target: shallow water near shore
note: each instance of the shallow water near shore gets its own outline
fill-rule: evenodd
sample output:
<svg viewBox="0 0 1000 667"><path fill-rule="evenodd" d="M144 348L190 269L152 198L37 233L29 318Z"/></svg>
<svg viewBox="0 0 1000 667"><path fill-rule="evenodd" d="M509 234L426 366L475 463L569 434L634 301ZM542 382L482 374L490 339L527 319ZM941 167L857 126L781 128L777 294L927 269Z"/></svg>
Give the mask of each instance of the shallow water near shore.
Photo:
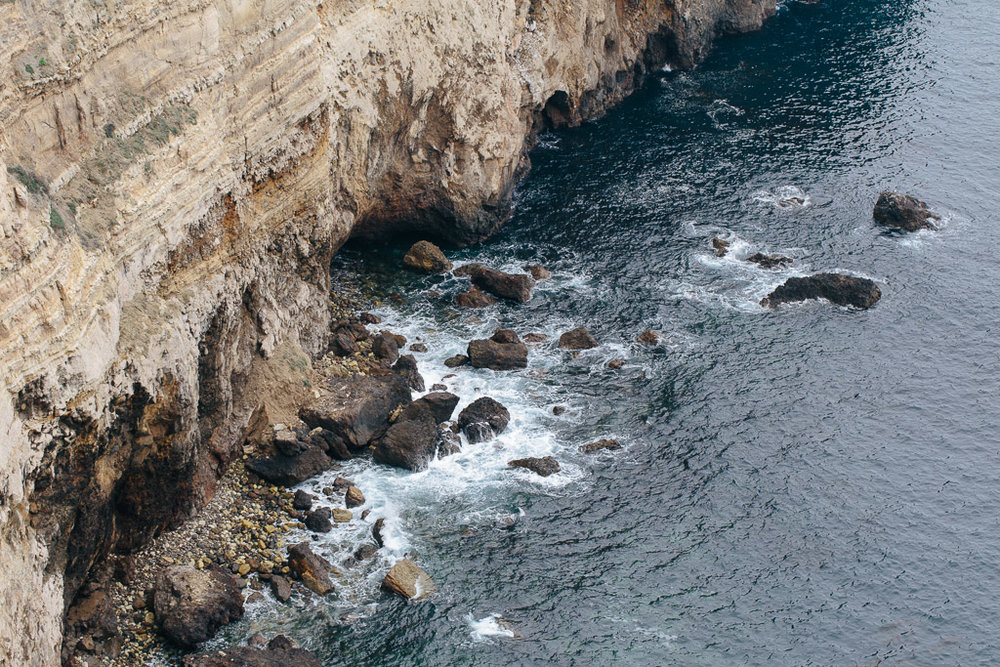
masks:
<svg viewBox="0 0 1000 667"><path fill-rule="evenodd" d="M1000 585L992 574L1000 555L1000 386L998 226L994 203L1000 179L1000 11L984 0L788 3L760 33L723 40L708 61L693 72L666 72L601 121L542 137L510 222L486 244L448 254L457 263L474 260L511 271L538 262L554 272L527 304L460 312L450 302L466 281L399 272L403 247L346 248L335 262L339 276L364 274L383 295L398 291L408 302L377 307L386 328L428 345L417 357L427 388L440 381L467 403L484 394L502 401L512 412L512 426L496 442L473 445L417 474L355 461L302 487L317 490L342 474L362 487L371 515L319 538L314 549L340 563L368 536L375 517L387 517L387 541L375 562L348 568L330 597L259 602L212 644L220 646L258 631L288 633L328 664L855 664L859 663L984 664L999 656ZM863 313L812 302L768 312L758 301L788 277L835 269L875 279L883 300ZM499 326L550 336L531 348L528 369L511 373L445 367L442 361ZM945 216L941 231L901 236L875 227L870 208L883 188L912 192ZM411 553L440 587L432 598L413 605L378 593L378 584L392 561ZM602 345L574 357L556 348L558 333L586 325ZM563 471L547 479L506 467L510 458L555 455ZM791 256L792 266L769 271L742 260L757 251ZM585 456L578 445L608 436L622 440L623 450ZM650 348L633 341L646 328L661 332L662 344ZM716 258L710 243L715 235L733 243L729 256ZM627 362L621 371L605 368L617 357Z"/></svg>

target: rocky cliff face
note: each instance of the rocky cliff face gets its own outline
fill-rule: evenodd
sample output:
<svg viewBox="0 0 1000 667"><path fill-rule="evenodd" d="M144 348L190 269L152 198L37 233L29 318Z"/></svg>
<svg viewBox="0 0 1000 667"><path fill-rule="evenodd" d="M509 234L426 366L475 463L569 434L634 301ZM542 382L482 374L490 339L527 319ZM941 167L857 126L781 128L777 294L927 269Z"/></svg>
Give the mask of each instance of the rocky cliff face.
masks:
<svg viewBox="0 0 1000 667"><path fill-rule="evenodd" d="M592 118L630 92L651 67L696 63L718 33L755 29L774 9L774 0L519 0L501 3L478 0L334 0L330 2L187 0L166 3L65 0L0 0L0 377L6 390L0 398L0 664L58 664L64 613L105 554L127 550L198 509L226 464L241 451L242 434L266 393L262 366L273 362L278 347L316 356L327 345L329 260L345 239L414 231L462 245L483 238L502 222L536 130Z"/></svg>

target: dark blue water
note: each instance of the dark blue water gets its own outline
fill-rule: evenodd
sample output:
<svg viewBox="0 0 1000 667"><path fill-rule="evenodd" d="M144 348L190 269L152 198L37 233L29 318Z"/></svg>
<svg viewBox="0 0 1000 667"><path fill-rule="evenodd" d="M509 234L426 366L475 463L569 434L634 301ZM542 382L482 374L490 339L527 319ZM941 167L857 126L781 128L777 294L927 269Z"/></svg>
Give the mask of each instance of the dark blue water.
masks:
<svg viewBox="0 0 1000 667"><path fill-rule="evenodd" d="M398 275L398 249L347 251L341 266L372 272L380 291L402 291L410 305L380 309L394 328L425 339L432 350L419 361L429 384L449 374L440 361L496 325L555 334L581 324L588 326L602 346L573 359L548 343L533 350L530 368L512 375L465 369L445 382L468 402L482 393L500 397L515 414L515 424L498 446L470 446L456 459L419 475L352 463L374 514L389 517L394 536L377 565L333 600L261 606L238 628L288 631L331 664L574 664L986 664L1000 660L1000 436L1000 273L995 199L1000 189L1000 8L986 0L826 0L817 4L790 3L760 33L727 39L697 71L664 74L599 122L542 138L512 220L488 243L452 256L511 267L538 261L556 272L528 304L460 314L447 305L461 282ZM756 302L788 276L836 269L876 279L884 298L863 313L814 302L767 312ZM871 208L882 189L912 191L946 216L943 231L906 236L890 234L871 223ZM380 596L375 589L389 562L413 551L441 590L419 605ZM556 455L565 471L545 481L507 470L504 461L526 453ZM788 271L766 271L739 259L757 251L780 252L797 260ZM609 435L627 443L624 452L587 457L575 451L578 444ZM650 327L664 334L664 344L650 349L632 341ZM713 235L733 241L734 253L720 260L710 250ZM495 613L507 620L513 637L488 620ZM628 362L620 372L603 366L619 356ZM562 418L550 414L555 403L571 408ZM362 540L369 526L360 524L349 537ZM778 204L790 195L806 204Z"/></svg>

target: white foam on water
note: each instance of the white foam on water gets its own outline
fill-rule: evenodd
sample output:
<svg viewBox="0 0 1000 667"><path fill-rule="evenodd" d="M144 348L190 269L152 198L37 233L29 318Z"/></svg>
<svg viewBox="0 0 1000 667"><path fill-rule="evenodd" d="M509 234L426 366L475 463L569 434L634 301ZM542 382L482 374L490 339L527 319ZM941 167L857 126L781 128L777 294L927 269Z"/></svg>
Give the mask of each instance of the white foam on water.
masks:
<svg viewBox="0 0 1000 667"><path fill-rule="evenodd" d="M706 111L707 115L711 118L716 128L721 129L727 126L726 122L745 115L745 111L722 99L716 99L711 104Z"/></svg>
<svg viewBox="0 0 1000 667"><path fill-rule="evenodd" d="M477 620L471 613L466 616L466 620L470 628L470 633L474 641L479 642L486 642L495 637L514 638L516 633L503 622L501 615L496 613Z"/></svg>
<svg viewBox="0 0 1000 667"><path fill-rule="evenodd" d="M791 211L800 210L810 207L813 203L811 197L802 189L793 185L785 185L776 188L772 191L766 190L758 190L751 195L752 200L758 203L771 206L780 210Z"/></svg>

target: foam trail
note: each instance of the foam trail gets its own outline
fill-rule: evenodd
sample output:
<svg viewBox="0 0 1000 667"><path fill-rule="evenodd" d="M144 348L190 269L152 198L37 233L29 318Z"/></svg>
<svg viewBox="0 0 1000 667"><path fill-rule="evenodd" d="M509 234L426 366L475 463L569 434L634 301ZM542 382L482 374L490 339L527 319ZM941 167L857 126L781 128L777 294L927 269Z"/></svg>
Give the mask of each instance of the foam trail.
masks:
<svg viewBox="0 0 1000 667"><path fill-rule="evenodd" d="M476 620L472 614L468 614L466 619L471 629L471 634L474 641L481 642L489 641L490 637L497 637L514 638L515 634L513 630L508 627L499 614L492 614L483 618Z"/></svg>

